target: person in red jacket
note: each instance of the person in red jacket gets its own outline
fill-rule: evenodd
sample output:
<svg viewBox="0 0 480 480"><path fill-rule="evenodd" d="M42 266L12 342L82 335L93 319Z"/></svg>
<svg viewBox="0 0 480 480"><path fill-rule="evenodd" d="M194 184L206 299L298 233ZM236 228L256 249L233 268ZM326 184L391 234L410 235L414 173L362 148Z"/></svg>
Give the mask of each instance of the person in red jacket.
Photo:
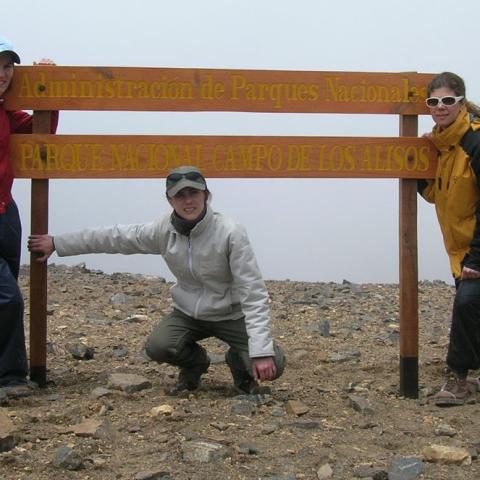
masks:
<svg viewBox="0 0 480 480"><path fill-rule="evenodd" d="M9 157L9 141L11 133L32 133L32 116L25 112L19 111L5 111L3 104L3 98L12 81L14 73L14 64L20 64L20 58L9 41L0 36L0 388L9 396L18 396L30 393L27 380L28 366L25 344L23 314L24 308L22 295L17 282L20 266L21 236L21 226L18 209L11 192L14 176ZM55 133L58 120L58 113L52 114L51 131ZM38 64L53 64L52 60L44 59Z"/></svg>

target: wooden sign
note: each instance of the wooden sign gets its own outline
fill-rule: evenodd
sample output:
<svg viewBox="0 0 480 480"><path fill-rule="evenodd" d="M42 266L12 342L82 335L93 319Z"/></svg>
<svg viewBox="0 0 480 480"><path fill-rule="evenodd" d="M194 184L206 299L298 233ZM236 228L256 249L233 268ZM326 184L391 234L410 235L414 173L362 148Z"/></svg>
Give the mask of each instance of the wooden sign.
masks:
<svg viewBox="0 0 480 480"><path fill-rule="evenodd" d="M426 139L398 137L361 138L347 137L193 136L37 135L12 135L10 153L17 178L146 178L165 177L168 171L181 165L192 164L198 166L207 177L292 178L310 177L317 178L433 178L436 166L436 151Z"/></svg>
<svg viewBox="0 0 480 480"><path fill-rule="evenodd" d="M417 179L434 177L438 156L427 139L418 138L418 115L430 113L425 105L426 89L433 75L410 72L394 73L239 70L181 68L67 67L38 66L16 66L15 77L4 103L6 110L34 110L33 135L12 135L9 152L17 178L32 178L32 233L46 233L48 229L48 187L50 178L163 178L171 168L187 164L197 165L207 177L288 178L399 178L400 310L400 394L414 398L418 397L418 292L416 211L417 201ZM50 135L50 110L125 111L201 111L299 113L396 114L400 116L400 138L205 136ZM46 385L47 301L47 270L32 253L30 291L30 378L42 386Z"/></svg>
<svg viewBox="0 0 480 480"><path fill-rule="evenodd" d="M426 86L433 75L408 72L402 73L326 72L302 71L235 70L171 68L79 67L36 66L18 66L6 103L6 109L65 110L187 111L295 112L302 113L374 113L415 115L429 113L424 104Z"/></svg>

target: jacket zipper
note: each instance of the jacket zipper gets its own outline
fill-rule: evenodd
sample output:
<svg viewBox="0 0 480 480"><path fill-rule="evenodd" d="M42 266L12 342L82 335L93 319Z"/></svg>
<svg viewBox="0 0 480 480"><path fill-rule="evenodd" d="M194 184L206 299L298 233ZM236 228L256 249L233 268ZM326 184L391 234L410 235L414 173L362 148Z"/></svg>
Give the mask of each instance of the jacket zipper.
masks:
<svg viewBox="0 0 480 480"><path fill-rule="evenodd" d="M193 258L191 241L191 237L189 235L188 238L188 264L189 270L192 276L196 281L197 279L194 273L193 266ZM198 318L198 314L200 303L203 295L199 295L194 307L194 318ZM203 292L203 286L202 288L202 294Z"/></svg>

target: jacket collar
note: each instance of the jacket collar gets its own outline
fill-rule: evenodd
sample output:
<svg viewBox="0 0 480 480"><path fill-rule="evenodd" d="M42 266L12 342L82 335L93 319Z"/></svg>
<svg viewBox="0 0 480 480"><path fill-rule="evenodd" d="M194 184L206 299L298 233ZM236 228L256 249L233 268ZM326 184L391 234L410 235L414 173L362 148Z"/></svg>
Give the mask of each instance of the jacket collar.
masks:
<svg viewBox="0 0 480 480"><path fill-rule="evenodd" d="M211 222L213 218L213 211L209 205L207 203L206 208L207 210L205 215L203 219L191 230L190 235L192 236L196 236L201 234L208 226Z"/></svg>
<svg viewBox="0 0 480 480"><path fill-rule="evenodd" d="M463 137L470 127L470 116L465 106L463 106L454 122L446 128L442 130L439 129L437 125L433 128L432 140L439 151L448 151L452 147L458 145Z"/></svg>
<svg viewBox="0 0 480 480"><path fill-rule="evenodd" d="M203 232L208 226L211 222L213 218L214 213L209 204L206 204L206 213L202 220L198 222L195 226L190 232L190 237L197 236ZM169 225L170 231L174 232L180 235L177 231L170 220Z"/></svg>

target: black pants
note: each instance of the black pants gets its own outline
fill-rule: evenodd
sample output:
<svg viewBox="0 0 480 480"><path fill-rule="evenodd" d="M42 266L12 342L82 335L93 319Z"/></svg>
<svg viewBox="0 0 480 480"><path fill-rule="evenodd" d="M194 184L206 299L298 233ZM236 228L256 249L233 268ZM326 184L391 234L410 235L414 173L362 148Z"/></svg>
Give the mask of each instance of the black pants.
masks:
<svg viewBox="0 0 480 480"><path fill-rule="evenodd" d="M457 289L453 307L452 320L447 358L447 366L456 373L462 376L467 376L468 370L480 368L480 279L470 279L461 281L457 285Z"/></svg>
<svg viewBox="0 0 480 480"><path fill-rule="evenodd" d="M0 386L13 382L25 381L28 371L23 318L24 308L23 299L17 282L20 264L21 236L21 227L18 210L15 202L8 204L5 214L0 214Z"/></svg>

